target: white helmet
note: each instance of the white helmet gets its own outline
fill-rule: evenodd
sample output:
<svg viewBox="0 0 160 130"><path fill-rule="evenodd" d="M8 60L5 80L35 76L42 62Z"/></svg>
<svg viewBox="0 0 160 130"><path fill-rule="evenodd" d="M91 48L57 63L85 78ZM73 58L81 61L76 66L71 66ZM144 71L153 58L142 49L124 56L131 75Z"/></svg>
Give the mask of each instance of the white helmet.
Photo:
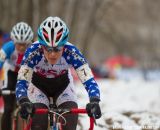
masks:
<svg viewBox="0 0 160 130"><path fill-rule="evenodd" d="M21 44L26 43L31 43L33 39L33 32L31 28L28 24L23 22L20 22L18 23L14 26L13 27L11 33L11 39L16 43L23 43Z"/></svg>
<svg viewBox="0 0 160 130"><path fill-rule="evenodd" d="M53 47L58 47L63 46L67 43L68 39L69 30L67 26L64 21L63 21L58 17L49 17L47 18L43 21L38 29L38 39L41 44L46 46Z"/></svg>

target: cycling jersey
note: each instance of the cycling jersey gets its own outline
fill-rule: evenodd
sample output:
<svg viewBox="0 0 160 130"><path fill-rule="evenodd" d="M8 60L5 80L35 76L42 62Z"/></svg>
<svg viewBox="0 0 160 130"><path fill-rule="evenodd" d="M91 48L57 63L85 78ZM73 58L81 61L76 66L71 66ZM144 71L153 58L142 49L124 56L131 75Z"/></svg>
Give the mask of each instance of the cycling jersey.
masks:
<svg viewBox="0 0 160 130"><path fill-rule="evenodd" d="M5 61L7 66L8 64L8 68L6 68L15 72L18 72L23 56L23 54L18 53L16 49L15 48L15 43L14 45L13 41L8 41L10 42L5 43L2 47L0 51L0 68L1 70Z"/></svg>
<svg viewBox="0 0 160 130"><path fill-rule="evenodd" d="M16 89L16 96L18 100L19 100L24 97L27 97L27 91L29 83L30 81L31 83L33 73L36 73L41 76L47 78L57 78L55 77L65 74L72 66L75 69L79 77L86 89L88 93L89 97L96 97L100 98L100 95L99 88L94 78L90 68L86 60L79 50L72 44L68 42L67 43L64 47L63 53L61 57L56 64L53 65L48 63L45 57L42 49L42 45L37 41L36 41L28 48L23 58L21 67L19 71L17 84Z"/></svg>

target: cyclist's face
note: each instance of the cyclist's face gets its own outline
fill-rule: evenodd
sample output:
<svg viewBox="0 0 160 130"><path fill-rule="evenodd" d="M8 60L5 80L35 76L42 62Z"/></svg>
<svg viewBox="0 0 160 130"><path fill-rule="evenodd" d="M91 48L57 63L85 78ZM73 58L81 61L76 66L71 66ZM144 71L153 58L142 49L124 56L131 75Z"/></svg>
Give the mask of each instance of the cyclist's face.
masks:
<svg viewBox="0 0 160 130"><path fill-rule="evenodd" d="M43 46L42 46L44 53L45 57L50 64L56 64L58 60L62 55L63 51L63 47L57 48L47 48Z"/></svg>
<svg viewBox="0 0 160 130"><path fill-rule="evenodd" d="M26 50L28 45L26 44L17 43L16 42L15 47L19 54L20 53L22 54L25 53Z"/></svg>

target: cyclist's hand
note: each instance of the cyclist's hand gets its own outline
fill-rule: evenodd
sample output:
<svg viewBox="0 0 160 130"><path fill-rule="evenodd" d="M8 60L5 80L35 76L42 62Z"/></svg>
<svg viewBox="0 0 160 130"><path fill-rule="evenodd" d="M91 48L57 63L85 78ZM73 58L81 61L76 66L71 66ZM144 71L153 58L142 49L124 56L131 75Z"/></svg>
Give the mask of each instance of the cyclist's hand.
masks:
<svg viewBox="0 0 160 130"><path fill-rule="evenodd" d="M28 116L33 114L34 112L34 107L33 103L32 103L27 99L25 99L25 101L21 102L20 100L20 116L24 119L28 119ZM24 100L24 99L23 99L23 100Z"/></svg>
<svg viewBox="0 0 160 130"><path fill-rule="evenodd" d="M101 110L99 104L99 102L100 100L96 98L93 98L89 101L91 102L86 105L86 109L88 114L88 116L92 117L96 117L94 118L99 119L101 116Z"/></svg>

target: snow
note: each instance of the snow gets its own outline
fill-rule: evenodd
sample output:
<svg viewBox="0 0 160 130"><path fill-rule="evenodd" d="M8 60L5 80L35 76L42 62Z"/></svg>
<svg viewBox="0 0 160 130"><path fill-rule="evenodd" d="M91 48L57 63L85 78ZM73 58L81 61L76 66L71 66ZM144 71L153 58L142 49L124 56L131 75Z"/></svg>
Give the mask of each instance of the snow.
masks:
<svg viewBox="0 0 160 130"><path fill-rule="evenodd" d="M102 117L96 121L98 125L96 125L94 130L111 130L113 129L118 130L116 129L125 130L159 130L160 128L160 100L159 102L160 96L160 80L158 80L146 81L141 79L129 80L114 80L100 79L102 80L97 80L98 85L99 84L101 92L101 100L100 104L102 112ZM85 107L86 103L88 103L88 97L86 92L83 86L80 82L76 82L76 91L77 89L79 107ZM80 116L80 122L82 126L78 126L78 130L87 130L89 126L89 121L87 116Z"/></svg>
<svg viewBox="0 0 160 130"><path fill-rule="evenodd" d="M130 78L126 75L122 78L117 79L111 80L113 79L101 79L97 80L97 82L100 88L101 92L101 100L100 104L102 112L102 116L101 118L97 120L97 126L95 126L94 130L160 130L160 80L149 80L147 81L142 78L134 78L133 74L131 77L135 79L134 80ZM78 81L75 84L78 97L78 101L79 107L84 108L88 102L88 95L82 84ZM85 115L80 115L79 120L79 124L77 130L88 130L89 126L89 118Z"/></svg>

